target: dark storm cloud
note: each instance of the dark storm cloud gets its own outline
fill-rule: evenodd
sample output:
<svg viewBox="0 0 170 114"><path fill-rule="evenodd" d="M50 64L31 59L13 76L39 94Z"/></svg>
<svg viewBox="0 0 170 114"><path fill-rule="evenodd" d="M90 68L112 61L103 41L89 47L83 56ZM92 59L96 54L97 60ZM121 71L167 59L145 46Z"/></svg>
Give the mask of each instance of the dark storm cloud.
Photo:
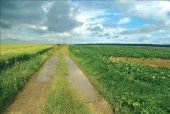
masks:
<svg viewBox="0 0 170 114"><path fill-rule="evenodd" d="M46 3L44 2L46 1L30 1L12 0L14 1L10 0L1 0L1 5L0 3L1 10L0 17L1 23L1 27L9 27L13 25L21 24L25 23L30 24L34 24L41 23L41 21L42 21L44 17L44 13L42 9L41 8L42 4Z"/></svg>
<svg viewBox="0 0 170 114"><path fill-rule="evenodd" d="M5 28L11 28L11 23L7 21L1 19L0 22L0 27Z"/></svg>
<svg viewBox="0 0 170 114"><path fill-rule="evenodd" d="M74 15L72 15L71 9L69 5L69 2L67 1L58 1L54 4L53 4L47 15L47 20L46 25L47 23L48 29L49 31L62 32L66 32L71 30L77 26L78 26L81 24L74 19Z"/></svg>
<svg viewBox="0 0 170 114"><path fill-rule="evenodd" d="M27 24L40 25L47 26L49 31L62 32L67 32L71 30L75 27L81 24L75 20L74 17L74 12L71 8L69 1L64 1L52 0L48 1L42 0L34 0L36 1L30 0L31 1L25 0L1 0L1 5L0 22L0 26L3 28L11 28L11 26L17 26L23 24ZM49 2L53 2L53 5L49 8L49 12L44 12L42 8L43 5L47 5ZM38 30L38 32L42 32L40 31Z"/></svg>

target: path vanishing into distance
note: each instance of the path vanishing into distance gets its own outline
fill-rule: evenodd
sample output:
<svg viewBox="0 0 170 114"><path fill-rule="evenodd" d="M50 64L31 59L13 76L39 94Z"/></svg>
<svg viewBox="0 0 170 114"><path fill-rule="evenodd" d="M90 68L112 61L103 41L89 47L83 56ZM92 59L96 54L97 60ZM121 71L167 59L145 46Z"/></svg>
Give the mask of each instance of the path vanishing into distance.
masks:
<svg viewBox="0 0 170 114"><path fill-rule="evenodd" d="M72 60L70 57L65 57L65 59L68 65L68 74L69 74L68 78L71 86L79 95L85 102L89 104L91 110L96 114L112 114L112 110L111 107L103 97L98 93L90 82L85 75L80 69Z"/></svg>
<svg viewBox="0 0 170 114"><path fill-rule="evenodd" d="M26 85L22 92L20 92L17 96L15 100L7 110L6 114L39 114L40 112L40 108L45 101L45 97L48 95L48 91L50 87L51 82L56 73L56 62L58 61L58 57L56 56L52 56L33 77L29 81Z"/></svg>
<svg viewBox="0 0 170 114"><path fill-rule="evenodd" d="M52 56L40 69L28 82L23 90L19 93L14 101L8 108L6 113L9 114L39 114L41 113L41 109L47 98L52 80L53 80L54 76L56 76L57 72L56 64L59 60L60 59L56 56ZM66 62L68 66L68 81L71 87L74 91L81 99L83 101L88 105L90 109L93 114L113 114L111 106L107 103L107 102L96 90L82 71L73 61L66 53L65 58Z"/></svg>

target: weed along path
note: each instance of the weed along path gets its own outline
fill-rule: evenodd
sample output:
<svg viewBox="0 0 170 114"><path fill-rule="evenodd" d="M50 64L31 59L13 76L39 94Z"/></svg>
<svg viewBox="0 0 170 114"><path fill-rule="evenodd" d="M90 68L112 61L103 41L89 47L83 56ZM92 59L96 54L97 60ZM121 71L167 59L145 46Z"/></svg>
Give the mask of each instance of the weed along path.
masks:
<svg viewBox="0 0 170 114"><path fill-rule="evenodd" d="M7 110L6 114L35 114L40 113L40 109L42 105L45 100L45 98L48 94L48 92L50 85L51 81L55 75L56 73L56 62L58 61L58 57L54 56L52 57L51 57L33 77L27 84L22 92L18 95L13 103Z"/></svg>
<svg viewBox="0 0 170 114"><path fill-rule="evenodd" d="M111 107L104 98L102 98L92 85L85 75L80 69L70 58L71 57L65 57L65 59L68 65L68 71L69 77L68 75L69 82L71 86L79 95L86 103L88 103L93 113L98 114L112 114L112 110Z"/></svg>

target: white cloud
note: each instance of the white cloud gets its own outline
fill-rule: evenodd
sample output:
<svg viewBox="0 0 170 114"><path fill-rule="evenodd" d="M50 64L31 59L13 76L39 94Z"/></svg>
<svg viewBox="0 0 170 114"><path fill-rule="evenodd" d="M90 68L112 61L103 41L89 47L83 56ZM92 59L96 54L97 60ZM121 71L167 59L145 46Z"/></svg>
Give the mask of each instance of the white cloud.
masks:
<svg viewBox="0 0 170 114"><path fill-rule="evenodd" d="M76 12L78 12L75 16L75 17L77 20L77 21L85 23L96 23L94 21L96 20L96 22L101 21L103 20L96 17L98 17L98 16L107 15L108 13L107 14L106 10L99 9L97 10L98 9L94 10L93 9L89 10L88 9L86 10L81 10L81 8ZM96 19L94 18L98 18Z"/></svg>
<svg viewBox="0 0 170 114"><path fill-rule="evenodd" d="M38 28L42 30L47 30L49 28L46 26L39 26Z"/></svg>
<svg viewBox="0 0 170 114"><path fill-rule="evenodd" d="M54 1L50 2L51 1L47 2L47 3L42 5L41 7L44 12L47 13L48 13L50 9L54 3Z"/></svg>
<svg viewBox="0 0 170 114"><path fill-rule="evenodd" d="M43 25L37 25L29 24L26 24L22 25L22 27L26 27L30 28L35 29L47 30L49 28L47 26Z"/></svg>
<svg viewBox="0 0 170 114"><path fill-rule="evenodd" d="M168 23L168 20L170 20L170 16L166 15L168 14L169 11L170 13L170 2L168 1L146 1L148 2L144 1L140 1L142 2L134 2L134 5L133 6L129 8L128 13L129 11L129 14L138 16L142 18L148 19L152 19L156 21L161 21L163 25L164 24Z"/></svg>
<svg viewBox="0 0 170 114"><path fill-rule="evenodd" d="M76 16L77 21L82 22L87 22L87 21L89 17L86 15L80 14Z"/></svg>
<svg viewBox="0 0 170 114"><path fill-rule="evenodd" d="M87 27L86 24L82 24L84 25L77 27L72 30L73 35L74 34L81 35L89 35L91 33L88 29L87 31Z"/></svg>
<svg viewBox="0 0 170 114"><path fill-rule="evenodd" d="M55 42L74 42L75 41L80 43L83 42L100 42L134 43L138 42L139 43L164 42L168 42L170 27L170 1L111 1L107 2L103 1L82 1L80 5L79 1L57 1L53 0L51 1L45 1L35 4L32 1L30 5L24 4L22 5L20 1L16 3L10 4L16 6L17 10L12 10L8 13L10 5L2 5L3 12L4 12L1 18L4 17L0 24L4 28L1 32L4 40L5 37L14 40L26 41L30 40L34 41ZM138 24L139 21L139 26L132 26L132 29L120 27L124 24L131 23L134 22ZM149 22L145 23L145 22L140 23L140 19L136 22L136 19L130 16L137 17L145 21L145 20ZM157 36L154 34L160 34ZM17 7L22 6L24 7ZM113 4L110 3L113 2Z"/></svg>
<svg viewBox="0 0 170 114"><path fill-rule="evenodd" d="M129 18L125 17L125 18L120 19L118 23L119 24L125 24L130 22L131 20Z"/></svg>
<svg viewBox="0 0 170 114"><path fill-rule="evenodd" d="M75 17L77 21L82 23L82 25L73 29L72 32L73 34L82 35L89 35L93 32L89 30L91 29L87 29L90 27L99 26L101 27L101 23L105 21L105 19L101 18L96 18L99 16L105 15L107 14L105 10L98 10L100 9L96 10L90 9L89 11L87 8L87 11L85 11L80 8L79 9L77 12L78 12L75 16Z"/></svg>

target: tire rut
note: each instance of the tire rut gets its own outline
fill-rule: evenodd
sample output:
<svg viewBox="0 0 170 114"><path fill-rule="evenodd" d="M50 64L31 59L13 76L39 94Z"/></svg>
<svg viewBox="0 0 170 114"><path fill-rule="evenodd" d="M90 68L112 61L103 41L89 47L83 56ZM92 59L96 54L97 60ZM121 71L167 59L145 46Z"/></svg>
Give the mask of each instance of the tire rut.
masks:
<svg viewBox="0 0 170 114"><path fill-rule="evenodd" d="M57 56L53 56L48 60L47 61L33 77L29 81L26 85L24 89L19 93L13 103L10 105L5 113L6 114L39 114L40 112L41 107L44 101L45 101L45 97L48 95L48 91L52 80L56 73L56 62L58 61L58 57Z"/></svg>
<svg viewBox="0 0 170 114"><path fill-rule="evenodd" d="M92 110L93 113L98 114L113 114L111 107L103 97L98 93L90 82L85 75L80 69L72 60L70 57L65 57L65 59L68 65L68 75L69 73L68 79L71 86L85 102L89 105L91 110Z"/></svg>

